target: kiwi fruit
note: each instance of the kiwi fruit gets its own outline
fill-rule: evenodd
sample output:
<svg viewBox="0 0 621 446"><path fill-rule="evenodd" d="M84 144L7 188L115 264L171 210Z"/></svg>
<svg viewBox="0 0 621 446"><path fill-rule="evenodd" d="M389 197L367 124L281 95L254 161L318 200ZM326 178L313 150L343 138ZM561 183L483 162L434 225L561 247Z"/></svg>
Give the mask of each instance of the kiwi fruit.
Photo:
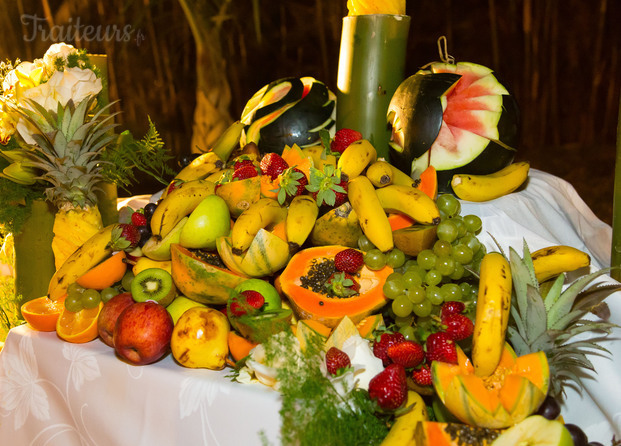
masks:
<svg viewBox="0 0 621 446"><path fill-rule="evenodd" d="M165 306L171 303L176 296L177 290L170 273L162 268L147 268L136 275L131 283L131 294L135 301L140 302L153 301Z"/></svg>

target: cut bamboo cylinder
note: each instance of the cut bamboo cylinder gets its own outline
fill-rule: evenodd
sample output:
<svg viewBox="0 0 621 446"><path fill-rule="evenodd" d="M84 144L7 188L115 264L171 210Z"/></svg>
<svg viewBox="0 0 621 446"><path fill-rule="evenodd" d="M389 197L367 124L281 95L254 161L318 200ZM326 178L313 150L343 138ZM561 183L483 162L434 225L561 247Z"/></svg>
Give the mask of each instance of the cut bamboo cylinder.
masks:
<svg viewBox="0 0 621 446"><path fill-rule="evenodd" d="M614 185L613 204L612 232L611 255L611 266L616 268L611 271L611 277L618 281L621 281L621 194L621 102L620 100L617 130L616 153L616 159Z"/></svg>

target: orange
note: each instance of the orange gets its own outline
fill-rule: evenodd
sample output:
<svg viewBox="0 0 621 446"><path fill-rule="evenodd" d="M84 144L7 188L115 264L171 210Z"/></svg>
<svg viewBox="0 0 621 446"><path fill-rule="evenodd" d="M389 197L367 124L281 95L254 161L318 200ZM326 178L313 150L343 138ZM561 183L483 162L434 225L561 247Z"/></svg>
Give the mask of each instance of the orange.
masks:
<svg viewBox="0 0 621 446"><path fill-rule="evenodd" d="M113 285L122 279L127 269L126 256L125 251L120 251L97 265L78 278L76 281L79 285L85 288L90 289L102 290Z"/></svg>
<svg viewBox="0 0 621 446"><path fill-rule="evenodd" d="M90 309L84 309L77 312L72 312L63 308L62 312L56 323L56 331L59 337L67 342L78 343L83 343L91 341L98 337L98 333L97 320L100 312L103 307L104 303L101 301L97 307Z"/></svg>
<svg viewBox="0 0 621 446"><path fill-rule="evenodd" d="M65 296L56 301L51 300L48 296L41 296L43 297L36 298L24 303L21 307L21 311L24 319L30 326L32 328L39 331L54 331L56 327L56 323L64 307L64 302Z"/></svg>
<svg viewBox="0 0 621 446"><path fill-rule="evenodd" d="M228 341L229 351L235 362L239 361L249 355L251 349L255 347L257 344L248 340L245 338L232 331L228 332Z"/></svg>

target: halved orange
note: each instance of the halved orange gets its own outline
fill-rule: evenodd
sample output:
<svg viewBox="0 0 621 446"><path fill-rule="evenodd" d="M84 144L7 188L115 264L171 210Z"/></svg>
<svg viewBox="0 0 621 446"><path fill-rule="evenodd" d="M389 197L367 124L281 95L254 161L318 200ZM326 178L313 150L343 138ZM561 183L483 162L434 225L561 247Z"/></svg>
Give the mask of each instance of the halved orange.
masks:
<svg viewBox="0 0 621 446"><path fill-rule="evenodd" d="M107 259L97 265L78 278L76 281L79 285L85 288L90 289L102 290L113 285L122 279L127 269L126 256L125 251L119 251Z"/></svg>
<svg viewBox="0 0 621 446"><path fill-rule="evenodd" d="M90 342L98 337L98 333L97 320L100 312L103 307L104 303L100 302L98 306L90 309L83 309L77 312L71 312L64 308L57 321L56 326L56 331L59 337L67 342L78 343Z"/></svg>
<svg viewBox="0 0 621 446"><path fill-rule="evenodd" d="M49 332L55 330L57 321L64 307L65 295L56 301L51 300L48 296L44 296L25 302L21 307L21 312L24 319L30 327L36 330Z"/></svg>

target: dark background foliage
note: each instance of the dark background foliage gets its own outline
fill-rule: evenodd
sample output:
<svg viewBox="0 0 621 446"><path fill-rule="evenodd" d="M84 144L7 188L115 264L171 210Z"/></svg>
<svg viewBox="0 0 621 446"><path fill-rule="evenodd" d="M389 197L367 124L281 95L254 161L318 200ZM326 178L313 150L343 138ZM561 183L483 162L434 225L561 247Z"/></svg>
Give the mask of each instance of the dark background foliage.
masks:
<svg viewBox="0 0 621 446"><path fill-rule="evenodd" d="M529 160L534 167L560 176L570 181L597 215L611 223L616 130L619 114L621 32L617 31L621 18L620 0L407 0L407 12L411 17L406 74L412 74L422 65L438 59L437 38L447 36L449 53L458 61L471 61L494 68L511 89L520 105L522 116L522 136L518 159ZM190 151L196 84L195 42L181 5L175 0L0 0L0 58L31 60L42 55L53 41L52 28L70 34L59 39L109 56L110 98L120 100L122 126L141 136L146 131L150 115L172 153L178 156ZM198 3L214 12L209 22L221 25L219 37L209 42L224 58L225 74L231 89L230 119L237 119L248 97L268 82L286 76L313 75L335 90L342 16L347 15L346 0L237 0L204 0ZM83 33L88 25L104 30L126 30L130 39L90 38ZM155 186L146 180L134 190L143 194ZM69 32L80 22L82 34ZM33 20L41 27L33 33Z"/></svg>

